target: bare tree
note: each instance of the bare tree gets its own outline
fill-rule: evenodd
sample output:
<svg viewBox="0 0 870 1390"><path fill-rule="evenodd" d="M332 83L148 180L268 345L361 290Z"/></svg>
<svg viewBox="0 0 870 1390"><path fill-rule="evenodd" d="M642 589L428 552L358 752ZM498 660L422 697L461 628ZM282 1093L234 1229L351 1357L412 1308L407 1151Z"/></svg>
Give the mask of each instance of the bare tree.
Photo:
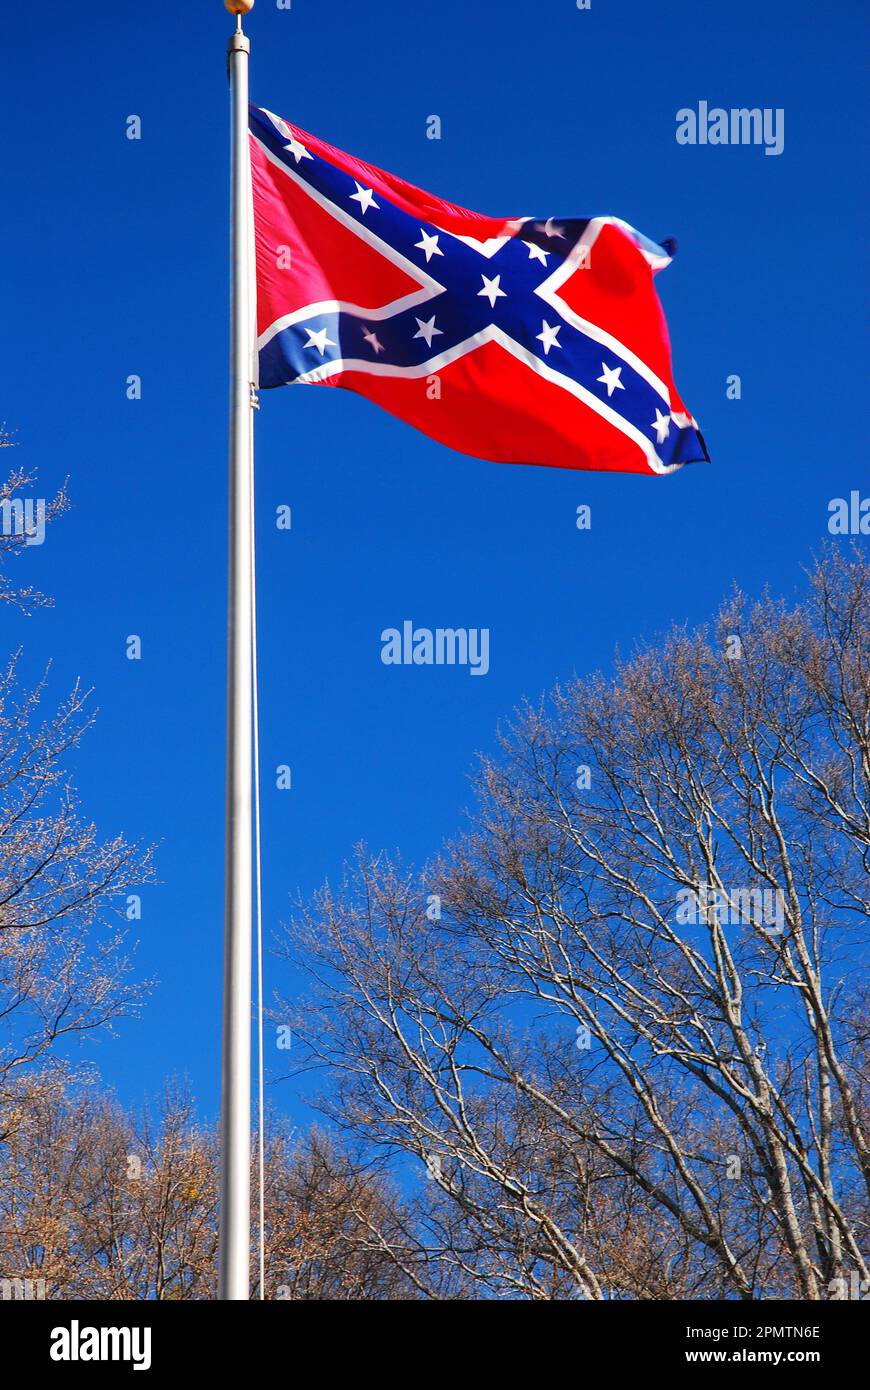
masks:
<svg viewBox="0 0 870 1390"><path fill-rule="evenodd" d="M416 1241L410 1237L398 1196L380 1174L329 1137L314 1130L300 1140L277 1124L268 1134L266 1201L266 1297L290 1300L387 1300L419 1297L419 1287L410 1272L419 1259Z"/></svg>
<svg viewBox="0 0 870 1390"><path fill-rule="evenodd" d="M19 1094L18 1121L0 1150L0 1270L13 1271L19 1280L40 1281L44 1298L126 1299L207 1297L210 1292L216 1245L214 1216L216 1201L212 1137L195 1128L189 1096L175 1087L167 1088L155 1122L147 1113L136 1121L91 1081L57 1072L27 1078Z"/></svg>
<svg viewBox="0 0 870 1390"><path fill-rule="evenodd" d="M0 565L10 556L19 554L40 539L44 528L69 508L69 500L65 482L52 500L34 498L30 495L37 478L36 471L20 467L12 470L5 480L0 480ZM32 586L16 587L6 575L0 571L0 603L9 602L27 613L38 607L51 606L52 600ZM14 447L14 441L0 425L0 449Z"/></svg>
<svg viewBox="0 0 870 1390"><path fill-rule="evenodd" d="M479 808L473 828L419 879L378 858L361 861L340 892L323 891L291 926L284 949L310 974L313 995L296 1012L296 1029L313 1065L327 1069L323 1108L373 1155L417 1160L416 1237L440 1288L526 1298L834 1298L849 1274L868 1280L867 1026L860 981L870 910L870 673L867 644L870 591L866 560L831 551L812 573L809 593L796 605L732 596L711 631L679 631L619 664L614 676L576 680L519 715L478 778Z"/></svg>
<svg viewBox="0 0 870 1390"><path fill-rule="evenodd" d="M216 1297L219 1157L216 1131L197 1125L189 1092L175 1084L167 1087L155 1114L129 1115L95 1084L55 1072L30 1078L19 1094L17 1120L0 1149L0 1276L15 1287L38 1288L46 1299L135 1300L196 1300ZM374 1174L356 1169L349 1154L316 1133L299 1141L277 1121L270 1122L266 1150L266 1296L270 1299L311 1300L381 1299L415 1295L414 1285L401 1274L399 1220L389 1188Z"/></svg>
<svg viewBox="0 0 870 1390"><path fill-rule="evenodd" d="M147 985L132 980L125 942L126 894L153 878L151 853L118 835L104 840L78 807L68 770L68 759L90 724L86 694L77 686L66 701L45 719L39 715L46 682L24 691L17 677L16 657L0 673L0 1137L4 1132L6 1112L18 1105L19 1079L36 1063L44 1064L64 1042L102 1028L137 1009Z"/></svg>

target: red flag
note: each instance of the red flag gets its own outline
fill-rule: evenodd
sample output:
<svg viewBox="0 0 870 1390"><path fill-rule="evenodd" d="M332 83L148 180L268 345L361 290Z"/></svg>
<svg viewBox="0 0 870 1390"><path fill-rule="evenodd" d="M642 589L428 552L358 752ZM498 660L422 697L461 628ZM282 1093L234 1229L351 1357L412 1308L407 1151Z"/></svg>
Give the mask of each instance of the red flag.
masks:
<svg viewBox="0 0 870 1390"><path fill-rule="evenodd" d="M251 142L257 270L259 385L326 384L353 389L452 449L487 459L564 467L663 473L707 456L703 440L674 386L666 324L652 276L671 261L670 247L655 244L617 218L491 218L463 209L350 156L261 109L251 107Z"/></svg>

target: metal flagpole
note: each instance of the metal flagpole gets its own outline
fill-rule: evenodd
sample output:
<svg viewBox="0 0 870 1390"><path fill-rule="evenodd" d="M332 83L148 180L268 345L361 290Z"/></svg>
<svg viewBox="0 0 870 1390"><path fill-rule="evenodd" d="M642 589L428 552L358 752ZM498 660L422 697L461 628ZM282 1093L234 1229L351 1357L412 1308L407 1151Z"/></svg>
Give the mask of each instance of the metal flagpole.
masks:
<svg viewBox="0 0 870 1390"><path fill-rule="evenodd" d="M225 7L236 16L236 30L230 39L228 61L231 95L232 159L231 194L231 358L230 367L227 772L221 1131L220 1250L219 1298L226 1301L249 1299L251 1118L252 803L252 548L253 410L254 406L251 181L248 139L248 74L250 43L242 30L242 15L252 10L254 0L225 0Z"/></svg>

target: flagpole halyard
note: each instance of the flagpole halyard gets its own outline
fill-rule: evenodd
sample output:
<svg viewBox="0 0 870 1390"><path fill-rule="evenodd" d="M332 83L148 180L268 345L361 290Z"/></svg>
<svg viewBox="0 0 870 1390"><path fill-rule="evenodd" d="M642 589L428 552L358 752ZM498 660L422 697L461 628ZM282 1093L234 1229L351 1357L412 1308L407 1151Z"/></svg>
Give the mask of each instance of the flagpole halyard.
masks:
<svg viewBox="0 0 870 1390"><path fill-rule="evenodd" d="M253 359L254 339L252 279L251 180L248 135L248 75L250 43L242 30L241 17L253 7L253 0L225 0L225 7L237 16L237 27L229 42L232 160L231 189L231 345L230 358L227 769L221 1133L220 1256L218 1297L225 1300L249 1299L250 1226L251 1094L252 829L252 635Z"/></svg>

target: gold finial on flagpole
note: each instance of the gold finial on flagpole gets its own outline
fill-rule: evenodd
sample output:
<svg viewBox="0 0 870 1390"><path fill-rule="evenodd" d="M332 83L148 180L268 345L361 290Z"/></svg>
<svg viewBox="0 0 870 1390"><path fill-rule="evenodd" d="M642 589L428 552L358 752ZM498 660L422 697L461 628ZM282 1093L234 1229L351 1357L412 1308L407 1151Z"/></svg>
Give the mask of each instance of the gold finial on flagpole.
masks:
<svg viewBox="0 0 870 1390"><path fill-rule="evenodd" d="M255 0L224 0L225 8L231 13L241 16L250 12L254 6Z"/></svg>

